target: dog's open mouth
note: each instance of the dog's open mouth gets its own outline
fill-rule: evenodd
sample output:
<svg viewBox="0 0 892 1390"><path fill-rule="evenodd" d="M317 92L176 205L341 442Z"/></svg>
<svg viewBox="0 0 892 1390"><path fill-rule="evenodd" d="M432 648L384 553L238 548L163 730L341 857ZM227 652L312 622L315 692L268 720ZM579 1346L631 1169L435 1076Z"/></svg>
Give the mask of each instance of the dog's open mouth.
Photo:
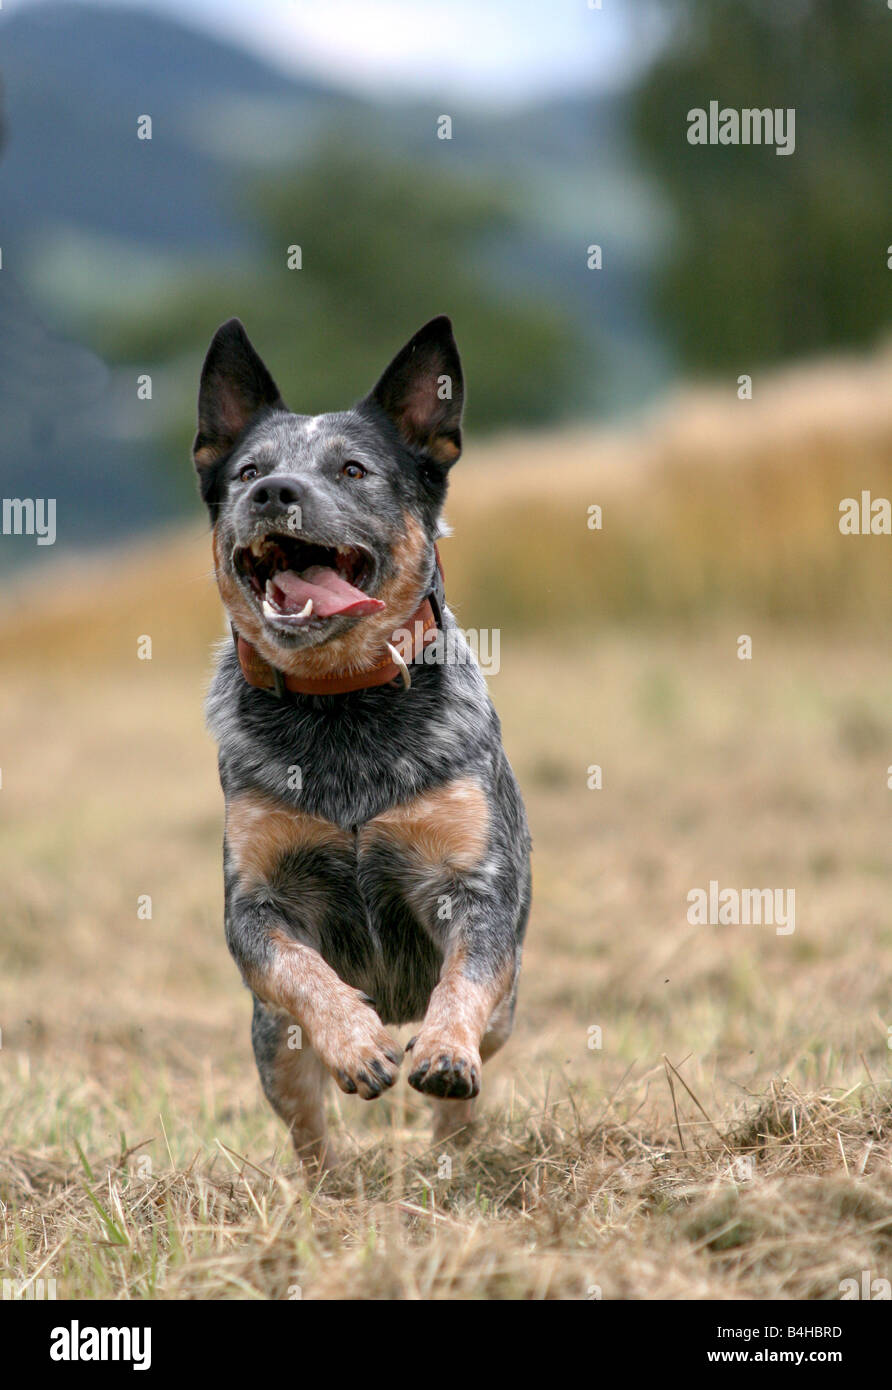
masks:
<svg viewBox="0 0 892 1390"><path fill-rule="evenodd" d="M233 563L258 598L265 618L276 626L301 627L315 620L343 616L363 616L380 610L386 605L362 590L372 571L371 556L359 547L328 547L274 532L234 552Z"/></svg>

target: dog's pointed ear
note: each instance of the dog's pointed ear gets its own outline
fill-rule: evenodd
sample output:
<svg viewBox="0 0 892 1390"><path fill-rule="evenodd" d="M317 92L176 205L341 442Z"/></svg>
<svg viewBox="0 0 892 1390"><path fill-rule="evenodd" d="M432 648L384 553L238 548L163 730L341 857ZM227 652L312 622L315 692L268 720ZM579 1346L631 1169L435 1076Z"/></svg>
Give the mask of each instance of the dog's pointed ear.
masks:
<svg viewBox="0 0 892 1390"><path fill-rule="evenodd" d="M254 349L240 320L233 317L219 328L212 339L201 373L198 406L198 430L193 445L193 459L199 472L208 467L230 450L251 419L264 407L286 409L273 378Z"/></svg>
<svg viewBox="0 0 892 1390"><path fill-rule="evenodd" d="M461 421L464 397L464 387L460 360L449 317L439 316L425 324L393 359L368 397L387 414L408 446L423 453L430 460L446 470L457 460L461 451Z"/></svg>

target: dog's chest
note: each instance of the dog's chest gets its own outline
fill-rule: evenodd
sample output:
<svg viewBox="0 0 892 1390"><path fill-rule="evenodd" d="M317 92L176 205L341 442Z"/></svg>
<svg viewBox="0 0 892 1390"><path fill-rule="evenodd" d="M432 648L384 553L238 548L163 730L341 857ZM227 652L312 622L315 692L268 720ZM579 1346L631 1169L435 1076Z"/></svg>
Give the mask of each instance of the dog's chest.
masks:
<svg viewBox="0 0 892 1390"><path fill-rule="evenodd" d="M489 827L489 807L482 785L473 776L463 776L408 799L348 828L262 793L245 791L228 799L226 813L226 840L230 858L243 884L274 886L286 879L321 871L327 859L342 872L350 868L358 885L379 863L400 876L409 875L417 882L446 875L460 875L476 868L486 855Z"/></svg>
<svg viewBox="0 0 892 1390"><path fill-rule="evenodd" d="M253 791L234 796L227 801L226 848L231 887L234 893L267 901L298 938L314 945L344 980L368 992L385 1021L407 1021L420 1016L439 975L443 941L450 927L457 883L481 865L488 851L489 807L481 784L469 776L442 785L348 829Z"/></svg>

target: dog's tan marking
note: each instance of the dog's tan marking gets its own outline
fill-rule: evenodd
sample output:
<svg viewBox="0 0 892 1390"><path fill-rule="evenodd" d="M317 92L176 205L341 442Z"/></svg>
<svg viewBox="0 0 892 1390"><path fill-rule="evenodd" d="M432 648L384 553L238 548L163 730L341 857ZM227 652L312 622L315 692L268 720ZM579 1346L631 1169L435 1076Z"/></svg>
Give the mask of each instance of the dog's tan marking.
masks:
<svg viewBox="0 0 892 1390"><path fill-rule="evenodd" d="M461 452L460 446L441 429L450 412L450 408L436 396L436 381L429 377L422 377L405 396L402 406L394 415L395 423L406 441L412 446L422 448L436 461L447 466L455 462Z"/></svg>
<svg viewBox="0 0 892 1390"><path fill-rule="evenodd" d="M284 651L273 641L223 558L216 527L213 534L214 565L221 598L239 632L273 665L285 673L310 678L369 669L381 660L393 632L405 625L423 598L428 577L426 570L427 540L423 526L407 511L403 518L403 535L394 552L396 572L381 588L377 595L385 604L384 609L359 619L352 629L318 646L295 652Z"/></svg>
<svg viewBox="0 0 892 1390"><path fill-rule="evenodd" d="M296 1049L289 1046L286 1031L275 1055L267 1085L268 1099L288 1127L297 1157L303 1161L314 1160L323 1168L332 1165L335 1157L327 1141L323 1099L323 1093L326 1071L320 1059L308 1044Z"/></svg>
<svg viewBox="0 0 892 1390"><path fill-rule="evenodd" d="M247 985L265 1002L282 1009L300 1024L314 1050L343 1090L370 1098L381 1091L380 1074L376 1077L374 1064L384 1071L387 1086L394 1082L403 1051L385 1030L373 1008L366 1003L360 991L345 983L315 949L295 940L278 927L268 934L273 956L266 968L246 973Z"/></svg>
<svg viewBox="0 0 892 1390"><path fill-rule="evenodd" d="M475 1096L479 1090L482 1065L481 1046L492 1016L510 995L514 977L513 963L507 963L497 975L487 980L472 980L467 973L464 951L460 948L451 953L444 965L439 983L432 993L423 1023L411 1049L410 1082L420 1090L438 1094L437 1081L450 1077L450 1084L459 1081L466 1094L453 1097L462 1100ZM440 1138L444 1132L442 1114L438 1119L437 1128ZM463 1113L469 1120L471 1111L466 1109Z"/></svg>
<svg viewBox="0 0 892 1390"><path fill-rule="evenodd" d="M437 1146L448 1141L455 1146L462 1146L468 1143L472 1136L472 1128L476 1103L476 1099L446 1099L432 1096L428 1098L432 1108L433 1116L432 1140Z"/></svg>
<svg viewBox="0 0 892 1390"><path fill-rule="evenodd" d="M478 1052L492 1014L510 992L514 974L513 963L508 964L494 977L483 982L468 978L464 951L460 948L448 958L443 968L440 981L432 993L418 1039L429 1044L434 1037L448 1040L447 1051L451 1046ZM413 1062L418 1062L418 1043L413 1050Z"/></svg>
<svg viewBox="0 0 892 1390"><path fill-rule="evenodd" d="M268 881L282 857L297 850L321 847L351 848L351 838L347 832L327 821L304 813L257 793L244 793L231 799L226 807L226 842L239 874L246 882L257 883Z"/></svg>
<svg viewBox="0 0 892 1390"><path fill-rule="evenodd" d="M326 963L315 949L296 941L280 928L274 928L269 935L272 952L271 962L261 971L251 971L247 977L248 986L264 1001L283 1010L309 1031L311 1018L328 998L337 999L341 991L349 989L332 968Z"/></svg>
<svg viewBox="0 0 892 1390"><path fill-rule="evenodd" d="M427 444L427 451L434 460L444 465L450 465L455 462L461 452L460 447L451 439L444 435L438 435L430 438Z"/></svg>
<svg viewBox="0 0 892 1390"><path fill-rule="evenodd" d="M202 470L210 465L220 457L222 450L218 448L216 449L209 445L204 445L195 451L193 455L194 464L198 470Z"/></svg>
<svg viewBox="0 0 892 1390"><path fill-rule="evenodd" d="M380 814L360 831L360 849L374 842L383 840L414 853L427 863L456 871L469 871L481 862L486 852L489 834L489 807L482 786L474 778L464 778L445 785Z"/></svg>
<svg viewBox="0 0 892 1390"><path fill-rule="evenodd" d="M212 534L212 544L215 572L219 591L224 605L237 630L269 660L279 661L271 644L266 641L261 622L231 571L222 561L220 539L216 526Z"/></svg>
<svg viewBox="0 0 892 1390"><path fill-rule="evenodd" d="M440 1098L435 1096L428 1096L433 1112L433 1141L437 1144L448 1141L456 1145L463 1145L471 1140L477 1099ZM511 1032L513 1010L510 984L492 1011L479 1045L481 1064L486 1063L504 1044ZM429 1036L427 1043L421 1038L421 1047L434 1045L429 1055L436 1055L436 1039ZM412 1054L414 1059L418 1046L417 1041ZM413 1059L412 1066L419 1064Z"/></svg>

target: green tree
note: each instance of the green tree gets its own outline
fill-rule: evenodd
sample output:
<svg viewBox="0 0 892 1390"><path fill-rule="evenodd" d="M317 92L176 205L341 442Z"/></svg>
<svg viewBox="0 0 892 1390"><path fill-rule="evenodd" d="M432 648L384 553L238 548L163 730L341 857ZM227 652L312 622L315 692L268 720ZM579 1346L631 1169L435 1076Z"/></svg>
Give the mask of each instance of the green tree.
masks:
<svg viewBox="0 0 892 1390"><path fill-rule="evenodd" d="M424 165L390 162L336 133L290 176L259 183L247 192L245 216L261 231L262 249L242 271L227 269L188 281L177 295L136 318L106 324L98 346L117 361L166 362L202 353L219 321L238 314L273 372L288 404L297 411L316 412L343 407L373 385L391 356L424 321L442 311L452 316L468 380L468 424L477 430L556 417L570 394L569 380L577 362L575 334L566 315L534 295L518 295L502 265L514 223L510 192L435 169L437 150ZM189 395L175 432L189 432L193 406ZM301 247L302 269L288 269L287 249Z"/></svg>
<svg viewBox="0 0 892 1390"><path fill-rule="evenodd" d="M635 127L640 146L671 200L678 225L658 282L657 310L688 366L698 369L740 368L815 351L871 343L890 321L890 272L885 263L892 236L889 208L892 165L889 74L892 69L892 17L884 4L853 0L668 0L662 5L671 39L635 93ZM795 108L796 147L793 154L779 157L771 146L693 146L687 142L688 110L707 107L712 99L729 108Z"/></svg>

